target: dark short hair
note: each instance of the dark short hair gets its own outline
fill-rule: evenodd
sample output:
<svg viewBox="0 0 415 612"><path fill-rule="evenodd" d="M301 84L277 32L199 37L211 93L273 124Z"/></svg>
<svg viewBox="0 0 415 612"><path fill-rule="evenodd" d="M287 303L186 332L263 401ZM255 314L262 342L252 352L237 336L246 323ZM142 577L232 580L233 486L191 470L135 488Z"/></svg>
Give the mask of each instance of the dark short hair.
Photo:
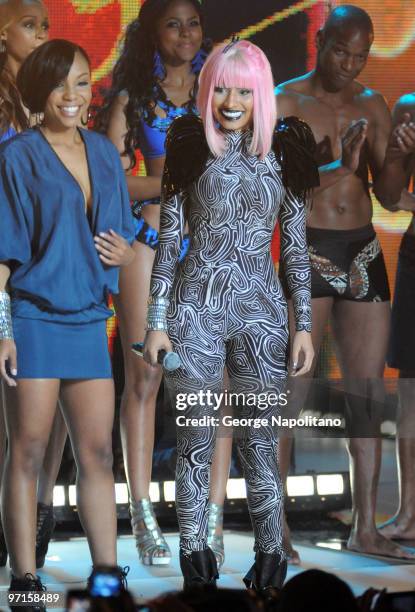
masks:
<svg viewBox="0 0 415 612"><path fill-rule="evenodd" d="M333 9L330 13L322 29L326 39L330 39L334 35L338 33L343 27L353 27L362 31L370 35L373 35L374 31L373 23L368 13L363 9L354 5L342 5Z"/></svg>
<svg viewBox="0 0 415 612"><path fill-rule="evenodd" d="M48 97L55 87L67 77L73 63L77 51L86 59L90 67L90 60L85 50L78 45L67 40L55 39L43 44L33 51L24 61L17 75L17 85L23 102L31 113L40 113L44 111Z"/></svg>

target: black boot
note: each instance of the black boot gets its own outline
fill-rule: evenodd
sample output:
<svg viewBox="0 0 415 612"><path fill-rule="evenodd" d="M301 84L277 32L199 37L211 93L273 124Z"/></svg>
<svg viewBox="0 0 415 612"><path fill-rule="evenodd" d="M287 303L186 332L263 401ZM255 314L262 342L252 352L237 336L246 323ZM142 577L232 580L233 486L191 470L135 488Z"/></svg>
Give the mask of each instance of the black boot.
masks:
<svg viewBox="0 0 415 612"><path fill-rule="evenodd" d="M16 612L45 612L46 609L44 601L29 603L28 601L26 606L21 604L24 603L24 598L25 594L38 594L40 598L45 597L46 588L41 582L40 578L29 573L28 573L22 578L18 578L12 575L9 591L9 597L16 593L20 593L23 594L19 600L20 605L13 605L12 601L9 601L10 610ZM17 604L17 596L15 594L16 600Z"/></svg>
<svg viewBox="0 0 415 612"><path fill-rule="evenodd" d="M6 565L8 556L7 546L1 526L0 527L0 567L4 567Z"/></svg>
<svg viewBox="0 0 415 612"><path fill-rule="evenodd" d="M287 572L287 563L280 553L266 553L258 551L255 556L255 562L244 578L243 580L247 588L253 589L267 601L270 601L276 598L278 591L282 588Z"/></svg>
<svg viewBox="0 0 415 612"><path fill-rule="evenodd" d="M216 558L212 550L208 548L202 551L193 551L190 555L186 555L180 550L180 566L184 579L183 590L190 589L196 587L203 587L206 585L211 585L211 587L216 588L216 581L219 577L218 572Z"/></svg>
<svg viewBox="0 0 415 612"><path fill-rule="evenodd" d="M56 524L53 511L53 505L48 505L38 502L37 507L37 523L36 546L36 568L38 569L43 567L45 562L45 558L48 550L48 546Z"/></svg>

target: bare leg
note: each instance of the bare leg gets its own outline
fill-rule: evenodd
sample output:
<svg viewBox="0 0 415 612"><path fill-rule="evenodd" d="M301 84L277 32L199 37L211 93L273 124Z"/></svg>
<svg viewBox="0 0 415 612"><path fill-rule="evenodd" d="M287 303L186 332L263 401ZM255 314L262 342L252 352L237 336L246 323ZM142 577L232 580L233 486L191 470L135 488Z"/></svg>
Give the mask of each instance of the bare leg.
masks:
<svg viewBox="0 0 415 612"><path fill-rule="evenodd" d="M396 438L400 492L400 501L397 514L379 528L383 536L394 539L415 540L415 415L414 411L415 393L415 371L400 371L400 377L398 385L399 403L399 410L397 422L398 428Z"/></svg>
<svg viewBox="0 0 415 612"><path fill-rule="evenodd" d="M290 411L289 417L299 413L303 407L307 397L327 322L328 322L333 304L333 299L328 297L326 298L318 298L312 300L312 339L315 352L315 360L311 371L305 376L299 379L295 378L289 378L290 400L286 410ZM279 468L282 481L285 488L290 467L293 438L289 431L285 436L284 432L280 432L279 445ZM292 547L290 530L287 521L285 511L283 517L283 545L288 557L289 562L295 565L300 564L300 558L298 552ZM289 301L289 314L290 338L292 339L295 332L295 322L292 304L293 302Z"/></svg>
<svg viewBox="0 0 415 612"><path fill-rule="evenodd" d="M114 300L119 321L124 360L125 384L121 404L120 425L125 471L132 503L148 498L151 478L154 441L156 400L162 376L162 368L152 368L131 351L131 344L144 340L146 324L147 305L152 267L154 259L154 250L136 241L133 246L136 256L131 265L120 269L120 294ZM152 557L169 556L162 547L155 547ZM145 529L144 521L140 521L137 528Z"/></svg>
<svg viewBox="0 0 415 612"><path fill-rule="evenodd" d="M225 497L230 468L232 449L232 430L228 427L219 427L216 435L215 450L211 468L210 487L210 491L209 502L219 505L223 505ZM224 389L229 389L229 379L225 368L224 382L223 385ZM231 407L220 407L221 415L227 414L231 414ZM217 533L219 536L222 532L222 524L217 526Z"/></svg>
<svg viewBox="0 0 415 612"><path fill-rule="evenodd" d="M220 428L218 428L214 455L211 468L211 481L209 501L222 506L225 498L227 482L228 482L232 448L232 435L221 434ZM222 525L218 525L218 534L222 532Z"/></svg>
<svg viewBox="0 0 415 612"><path fill-rule="evenodd" d="M135 342L143 342L145 334L148 295L152 267L154 259L154 250L136 241L133 246L136 256L132 264L121 269L120 278L120 295L115 297L115 304L119 322L124 358L125 384L121 404L121 435L127 480L131 498L137 500L148 497L152 466L152 457L154 441L155 406L162 375L161 368L153 369L131 351L131 344Z"/></svg>
<svg viewBox="0 0 415 612"><path fill-rule="evenodd" d="M62 390L63 408L77 467L77 503L81 522L88 539L93 565L116 565L116 547L117 527L114 482L112 467L113 460L112 449L112 431L114 416L114 387L112 378L91 380L62 381Z"/></svg>
<svg viewBox="0 0 415 612"><path fill-rule="evenodd" d="M232 450L232 431L226 431L224 426L220 425L218 429L215 442L214 453L211 466L209 499L208 510L209 515L208 526L208 545L215 554L218 570L222 567L225 559L223 533L223 508L229 474ZM226 413L223 410L222 417Z"/></svg>
<svg viewBox="0 0 415 612"><path fill-rule="evenodd" d="M44 460L39 477L37 498L39 502L50 506L53 502L53 491L58 475L67 436L67 430L65 422L59 404L55 416L52 429Z"/></svg>
<svg viewBox="0 0 415 612"><path fill-rule="evenodd" d="M60 465L62 455L67 433L65 424L59 409L56 413L52 430L39 477L38 484L37 497L39 502L47 506L51 506L53 499L53 491ZM0 484L3 473L6 449L6 428L4 418L4 409L5 399L3 396L3 384L1 383L0 398ZM7 552L3 534L1 533L0 539L1 545L2 562L3 566L7 559ZM44 536L40 546L45 545ZM45 525L44 518L41 524L43 529ZM39 517L38 515L37 530L39 530ZM47 535L47 542L51 535ZM42 554L37 550L36 554ZM51 523L50 529L54 528ZM37 511L39 514L39 505Z"/></svg>
<svg viewBox="0 0 415 612"><path fill-rule="evenodd" d="M3 383L0 381L0 484L1 484L4 466L6 453L6 430L4 410L5 410L5 400L3 387Z"/></svg>
<svg viewBox="0 0 415 612"><path fill-rule="evenodd" d="M376 429L370 437L357 437L359 432L348 440L353 501L353 525L348 544L350 549L368 553L413 558L397 545L389 541L377 532L375 522L376 499L381 460L380 420L376 406L382 406L384 392L383 383L383 375L389 330L390 310L390 303L359 303L348 301L336 303L333 310L333 329L339 361L347 389L347 403L354 422L359 429L367 417L367 411L371 411L372 426Z"/></svg>
<svg viewBox="0 0 415 612"><path fill-rule="evenodd" d="M6 394L6 408L5 412L7 435L9 443L2 486L2 514L5 536L10 557L10 563L13 574L19 578L28 573L36 574L35 557L36 515L36 491L38 478L53 422L59 391L59 381L54 379L20 379L16 388L8 388Z"/></svg>
<svg viewBox="0 0 415 612"><path fill-rule="evenodd" d="M210 486L208 510L208 538L207 542L209 547L215 554L218 570L220 570L225 560L224 542L223 535L223 510L227 484L229 476L230 467L232 452L233 430L225 426L221 422L216 434L214 453L211 466L210 479ZM226 415L232 416L232 407L224 404L220 407L220 414L222 419ZM225 367L223 385L223 389L227 391L230 387L229 378Z"/></svg>
<svg viewBox="0 0 415 612"><path fill-rule="evenodd" d="M1 491L1 486L4 467L6 452L6 430L4 414L4 406L5 402L3 388L3 384L4 383L0 382L0 489ZM4 567L7 561L7 549L6 544L3 532L2 523L0 520L0 566Z"/></svg>

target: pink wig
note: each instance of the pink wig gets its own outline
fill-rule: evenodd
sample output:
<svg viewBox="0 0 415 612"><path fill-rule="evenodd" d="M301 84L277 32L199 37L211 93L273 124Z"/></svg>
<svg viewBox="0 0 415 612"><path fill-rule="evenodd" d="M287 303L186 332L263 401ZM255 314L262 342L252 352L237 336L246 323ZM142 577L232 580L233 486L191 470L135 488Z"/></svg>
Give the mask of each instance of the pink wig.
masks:
<svg viewBox="0 0 415 612"><path fill-rule="evenodd" d="M197 99L197 105L204 124L208 144L213 154L219 156L223 154L226 148L224 136L216 126L212 111L212 100L215 87L253 89L253 136L249 151L253 155L258 155L261 159L270 152L276 121L276 104L274 92L274 83L270 65L265 55L261 49L248 41L243 40L229 45L223 44L215 48L207 58L199 77L199 89Z"/></svg>

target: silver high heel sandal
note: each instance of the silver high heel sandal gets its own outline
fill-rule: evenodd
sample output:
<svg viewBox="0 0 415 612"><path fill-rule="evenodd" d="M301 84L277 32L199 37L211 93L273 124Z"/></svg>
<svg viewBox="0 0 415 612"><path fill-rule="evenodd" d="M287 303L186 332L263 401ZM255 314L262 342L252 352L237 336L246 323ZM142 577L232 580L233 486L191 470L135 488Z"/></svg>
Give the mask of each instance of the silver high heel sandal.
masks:
<svg viewBox="0 0 415 612"><path fill-rule="evenodd" d="M136 501L130 501L130 510L132 530L140 560L145 565L169 565L171 558L171 551L161 531L156 519L150 499L147 498ZM159 555L162 551L162 556Z"/></svg>
<svg viewBox="0 0 415 612"><path fill-rule="evenodd" d="M218 570L222 567L225 559L223 533L219 534L216 533L218 526L223 527L223 506L209 501L208 507L209 511L208 526L208 537L207 542L209 547L214 552L216 559Z"/></svg>

